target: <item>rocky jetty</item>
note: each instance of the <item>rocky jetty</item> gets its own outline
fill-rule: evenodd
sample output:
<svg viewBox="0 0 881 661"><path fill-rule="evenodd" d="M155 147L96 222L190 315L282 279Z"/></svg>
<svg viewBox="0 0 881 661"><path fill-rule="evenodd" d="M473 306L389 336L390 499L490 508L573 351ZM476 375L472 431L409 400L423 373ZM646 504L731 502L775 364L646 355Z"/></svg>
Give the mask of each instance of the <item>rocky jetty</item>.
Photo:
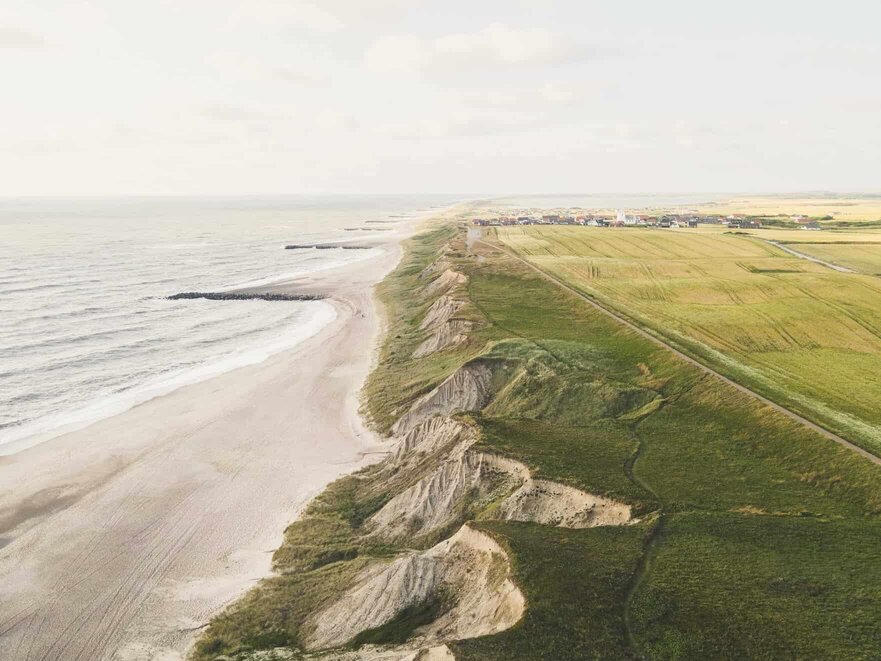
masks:
<svg viewBox="0 0 881 661"><path fill-rule="evenodd" d="M276 301L307 301L320 300L326 297L322 295L308 294L259 293L229 292L182 292L168 297L168 300L195 299L224 300L253 300Z"/></svg>

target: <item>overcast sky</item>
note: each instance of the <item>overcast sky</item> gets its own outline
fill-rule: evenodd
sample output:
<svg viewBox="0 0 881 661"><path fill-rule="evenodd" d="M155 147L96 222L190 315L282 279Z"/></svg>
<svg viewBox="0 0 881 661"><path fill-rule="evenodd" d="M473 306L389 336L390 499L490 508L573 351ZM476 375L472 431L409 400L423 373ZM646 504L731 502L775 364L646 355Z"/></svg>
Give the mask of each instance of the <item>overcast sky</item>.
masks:
<svg viewBox="0 0 881 661"><path fill-rule="evenodd" d="M492 193L559 192L880 190L881 182L881 1L743 0L723 4L704 0L408 0L30 0L0 3L0 195L182 193L449 192Z"/></svg>

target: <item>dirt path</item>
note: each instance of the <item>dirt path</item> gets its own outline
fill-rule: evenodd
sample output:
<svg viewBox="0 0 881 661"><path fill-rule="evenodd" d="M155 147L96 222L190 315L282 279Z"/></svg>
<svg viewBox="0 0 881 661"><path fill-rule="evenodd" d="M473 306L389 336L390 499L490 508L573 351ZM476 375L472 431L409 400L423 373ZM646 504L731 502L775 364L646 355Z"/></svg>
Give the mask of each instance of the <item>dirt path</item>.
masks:
<svg viewBox="0 0 881 661"><path fill-rule="evenodd" d="M501 252L522 263L548 280L583 300L604 314L612 318L650 341L667 349L683 360L703 371L719 379L737 390L754 398L778 412L813 430L862 456L877 465L881 465L881 458L854 444L794 412L778 404L745 386L734 381L679 350L635 323L583 293L501 245L479 239L474 242Z"/></svg>
<svg viewBox="0 0 881 661"><path fill-rule="evenodd" d="M798 251L776 241L761 239L764 241L782 250L787 253L799 258L804 259L843 273L855 273L857 272L849 268L831 263Z"/></svg>

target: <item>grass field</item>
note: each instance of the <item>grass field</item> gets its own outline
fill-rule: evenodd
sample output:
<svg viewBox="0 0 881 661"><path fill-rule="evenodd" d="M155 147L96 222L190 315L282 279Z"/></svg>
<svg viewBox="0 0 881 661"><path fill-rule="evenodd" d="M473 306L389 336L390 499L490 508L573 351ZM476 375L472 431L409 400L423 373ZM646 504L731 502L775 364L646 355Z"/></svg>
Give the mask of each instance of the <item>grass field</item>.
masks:
<svg viewBox="0 0 881 661"><path fill-rule="evenodd" d="M680 348L736 380L746 384L874 452L881 452L881 413L876 377L881 371L881 279L864 275L840 273L785 253L770 244L742 234L714 231L585 228L530 226L498 229L499 239L544 270L630 316ZM855 246L794 246L812 254L844 252ZM788 235L810 234L792 231Z"/></svg>
<svg viewBox="0 0 881 661"><path fill-rule="evenodd" d="M872 659L881 646L881 570L873 559L881 542L881 469L714 378L611 319L504 254L477 243L470 252L460 231L444 226L410 241L404 261L379 289L390 319L387 339L367 387L367 410L377 427L386 431L412 400L472 358L503 361L519 378L497 387L489 406L464 418L479 431L479 451L511 457L528 465L534 475L630 503L640 520L636 525L574 529L496 520L468 507L462 517L492 536L508 551L516 582L528 600L524 617L513 627L492 636L449 642L458 661L625 659ZM334 483L288 531L274 558L278 576L267 580L208 626L193 655L198 659L264 659L253 652L283 646L297 658L305 616L340 595L353 576L370 562L410 548L423 548L437 540L416 538L387 547L361 535L365 519L415 478L399 472L391 478L369 469ZM431 300L424 299L425 270L440 256L467 278L467 305L459 313L475 323L467 343L418 359L411 352L425 336L418 326ZM429 609L370 632L370 640L401 641L436 611ZM775 260L772 249L743 240L730 246L734 258L750 265Z"/></svg>
<svg viewBox="0 0 881 661"><path fill-rule="evenodd" d="M701 206L697 210L702 213L727 215L734 214L742 214L760 216L779 216L806 215L813 218L823 218L830 215L829 224L857 224L881 221L881 196L862 197L856 196L819 195L817 196L760 196L738 197Z"/></svg>
<svg viewBox="0 0 881 661"><path fill-rule="evenodd" d="M881 275L881 243L877 242L865 243L840 243L836 242L824 243L807 243L791 244L794 249L825 261L849 268L859 273L877 276Z"/></svg>
<svg viewBox="0 0 881 661"><path fill-rule="evenodd" d="M787 244L881 244L881 230L863 230L859 231L847 230L821 231L806 231L794 229L785 229L766 228L758 230L739 230L755 237ZM713 233L726 230L706 226L698 227L699 231Z"/></svg>

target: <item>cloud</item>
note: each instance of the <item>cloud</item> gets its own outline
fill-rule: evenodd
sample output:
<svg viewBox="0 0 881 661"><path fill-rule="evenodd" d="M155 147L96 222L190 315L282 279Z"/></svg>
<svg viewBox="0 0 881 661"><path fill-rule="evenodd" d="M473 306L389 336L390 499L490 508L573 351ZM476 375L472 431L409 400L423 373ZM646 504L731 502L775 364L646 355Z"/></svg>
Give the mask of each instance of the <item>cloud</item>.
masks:
<svg viewBox="0 0 881 661"><path fill-rule="evenodd" d="M200 117L214 121L224 122L275 121L275 120L286 119L285 115L275 112L271 112L259 111L248 108L226 104L212 104L200 108L196 111Z"/></svg>
<svg viewBox="0 0 881 661"><path fill-rule="evenodd" d="M565 58L573 52L571 45L563 38L543 28L515 28L499 23L495 23L477 32L449 34L432 39L425 39L412 35L388 35L377 40L365 51L364 62L366 67L376 72L399 72L429 70L458 70L477 67L483 68L528 66L555 63Z"/></svg>
<svg viewBox="0 0 881 661"><path fill-rule="evenodd" d="M470 90L457 95L453 95L452 99L468 107L481 108L544 108L554 106L570 106L583 97L583 91L575 85L557 82L548 82L538 87L497 90Z"/></svg>
<svg viewBox="0 0 881 661"><path fill-rule="evenodd" d="M292 0L248 0L240 3L232 17L235 24L250 23L260 23L273 26L284 25L301 26L313 31L324 33L336 32L344 27L342 20L315 3Z"/></svg>
<svg viewBox="0 0 881 661"><path fill-rule="evenodd" d="M327 84L329 63L314 55L301 50L297 52L288 53L283 64L270 65L259 59L233 52L218 52L210 56L207 61L216 66L226 74L230 73L250 79L263 80L275 80L310 87L315 87ZM292 61L289 65L286 60Z"/></svg>
<svg viewBox="0 0 881 661"><path fill-rule="evenodd" d="M197 119L218 125L226 125L225 131L235 126L247 131L278 132L279 136L290 135L290 130L336 134L358 129L360 124L356 117L347 111L328 108L318 111L296 110L286 109L262 110L231 104L219 103L192 108Z"/></svg>
<svg viewBox="0 0 881 661"><path fill-rule="evenodd" d="M437 138L458 138L465 137L474 138L515 133L525 131L541 125L543 118L530 113L502 111L480 111L458 110L447 114L410 123L386 127L383 131L397 138L408 139Z"/></svg>
<svg viewBox="0 0 881 661"><path fill-rule="evenodd" d="M577 100L581 94L579 90L567 85L563 85L558 83L547 83L538 90L540 98L547 103L560 105L569 104Z"/></svg>
<svg viewBox="0 0 881 661"><path fill-rule="evenodd" d="M0 48L40 48L46 45L44 39L38 35L17 28L0 26Z"/></svg>
<svg viewBox="0 0 881 661"><path fill-rule="evenodd" d="M327 83L327 76L315 69L311 69L283 66L270 69L268 71L272 78L282 81L309 87L314 87L323 85Z"/></svg>
<svg viewBox="0 0 881 661"><path fill-rule="evenodd" d="M241 3L236 14L237 20L250 21L260 21L270 24L286 23L301 26L318 33L332 33L340 31L355 22L381 15L394 10L399 10L413 4L414 0L248 0Z"/></svg>

